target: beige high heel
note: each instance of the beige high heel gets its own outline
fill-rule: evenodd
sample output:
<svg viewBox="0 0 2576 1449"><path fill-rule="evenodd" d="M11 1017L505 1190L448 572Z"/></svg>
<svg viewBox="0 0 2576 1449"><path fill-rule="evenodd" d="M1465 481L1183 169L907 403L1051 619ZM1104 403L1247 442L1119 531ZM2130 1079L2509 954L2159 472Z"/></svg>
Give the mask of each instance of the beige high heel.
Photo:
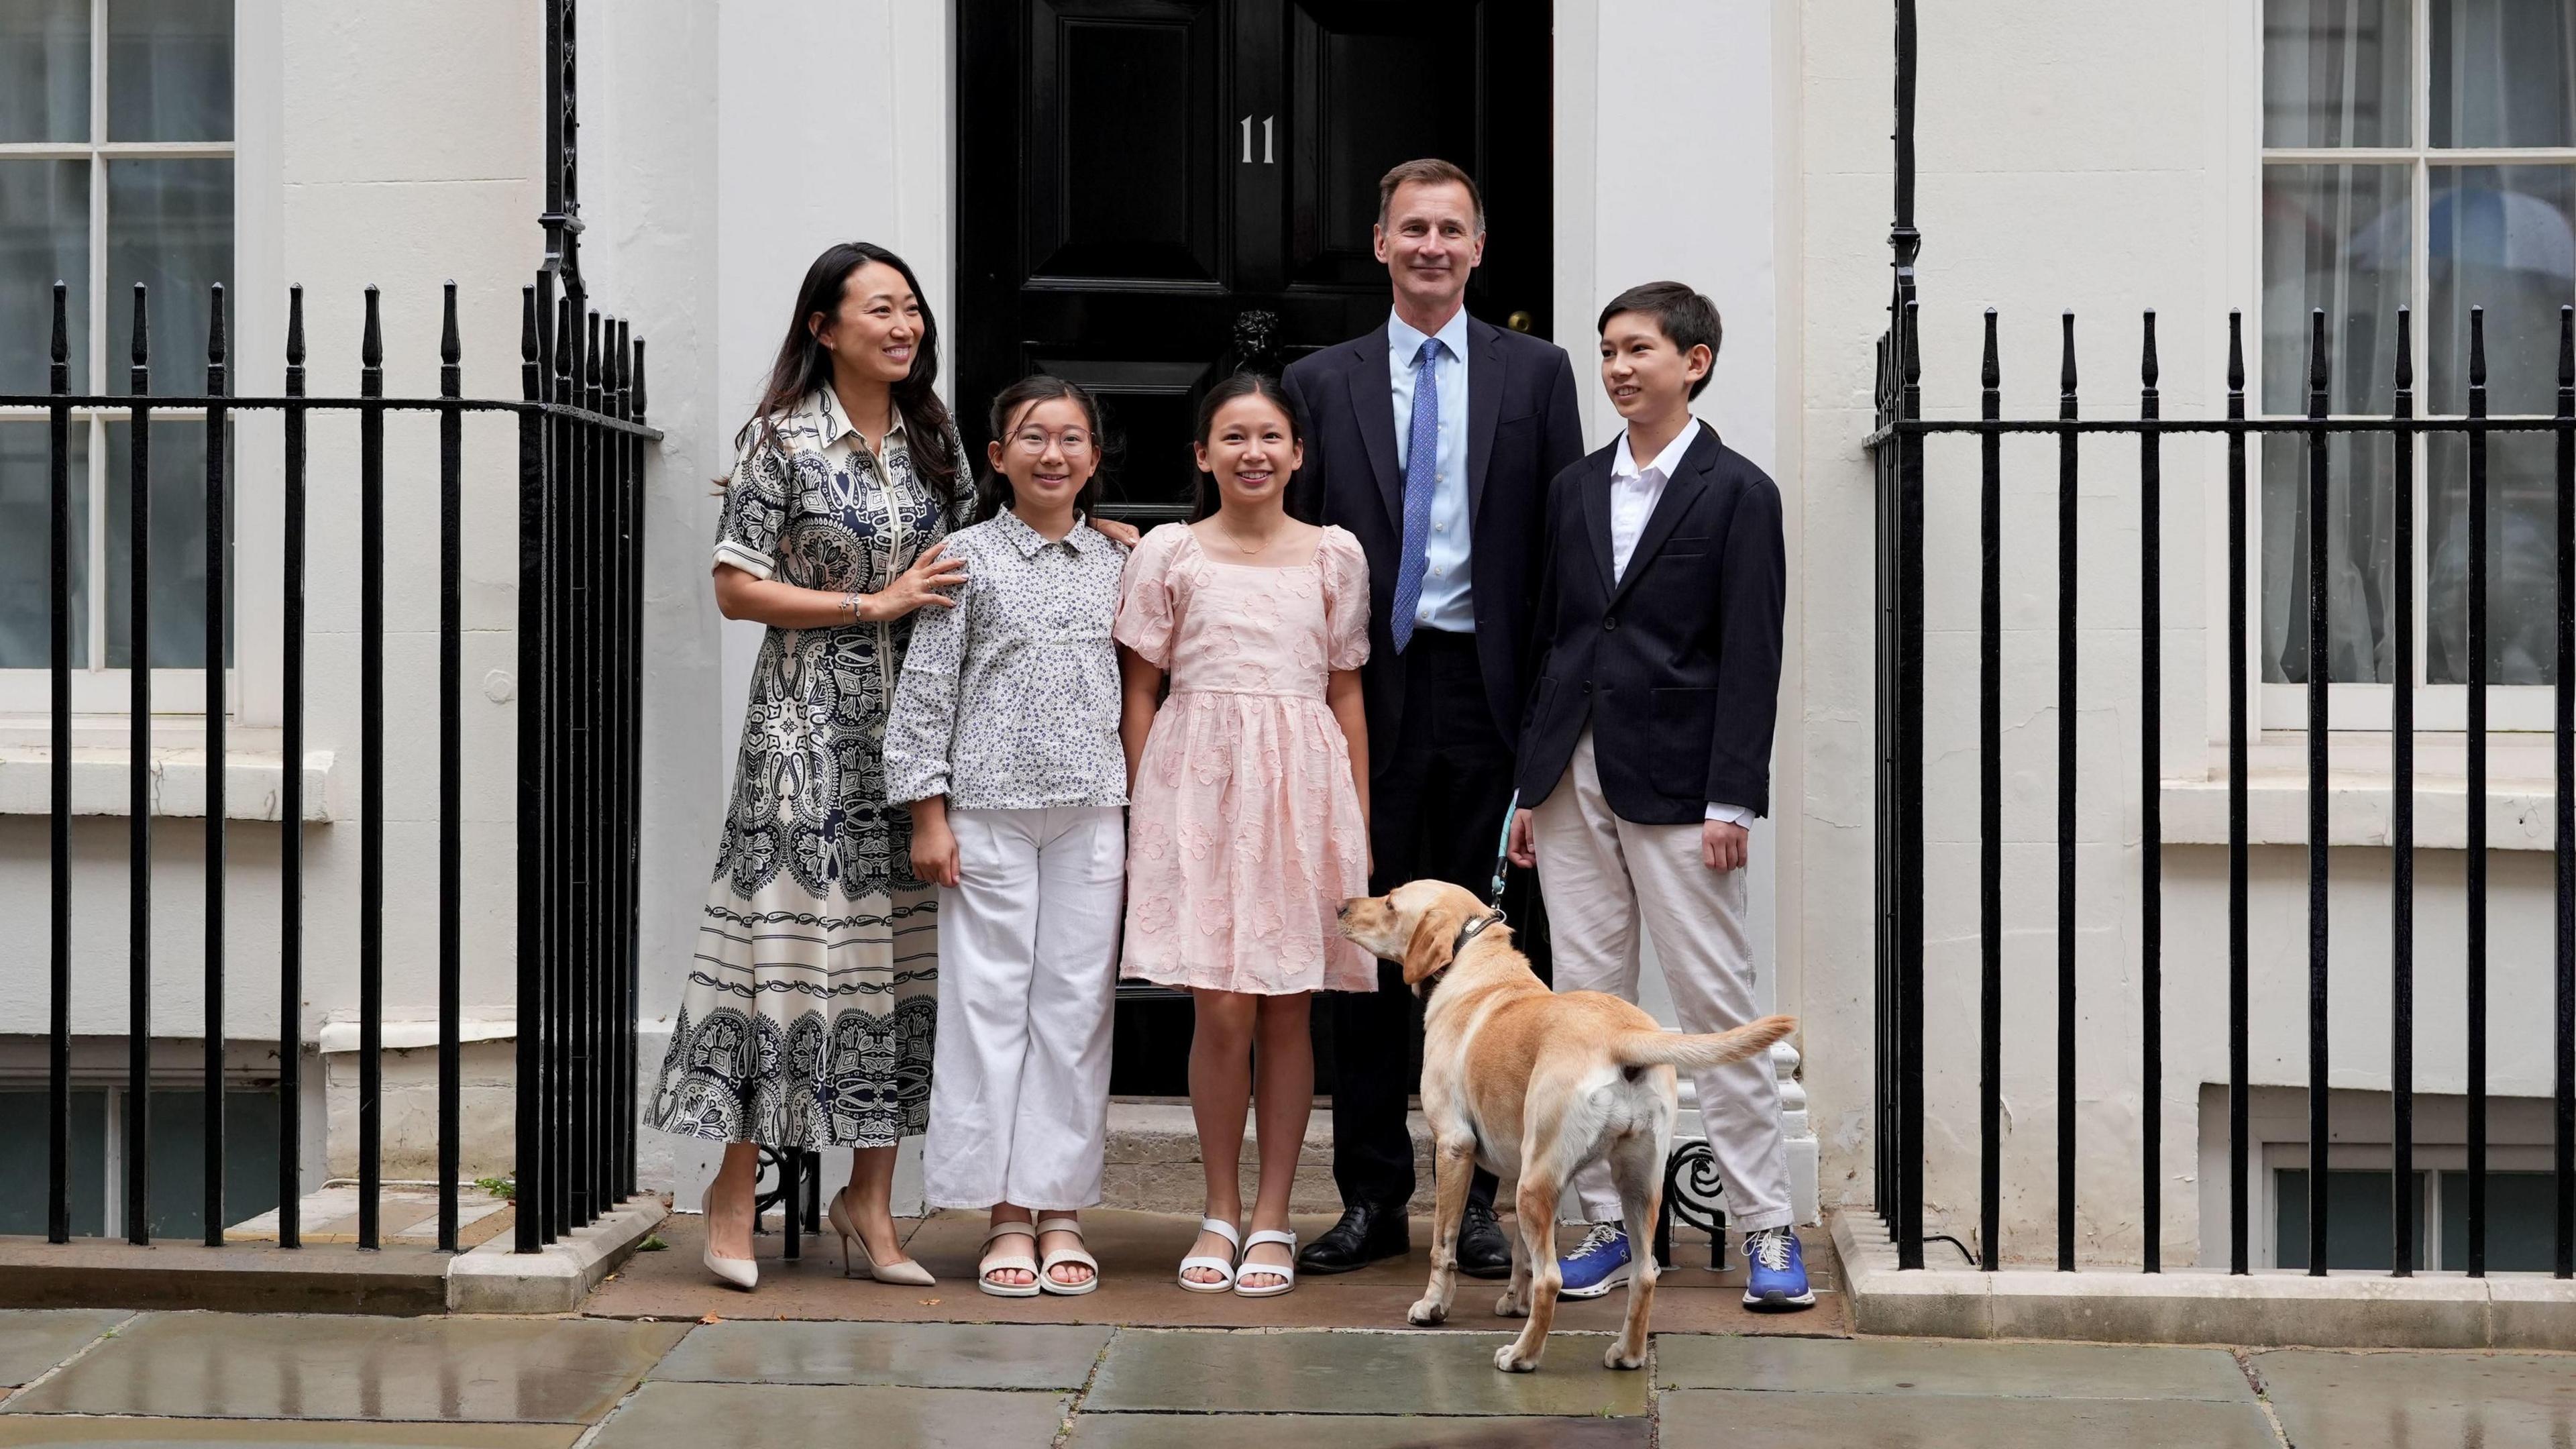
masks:
<svg viewBox="0 0 2576 1449"><path fill-rule="evenodd" d="M724 1283L745 1291L753 1291L759 1278L755 1260L720 1257L713 1253L710 1233L702 1250L702 1263L711 1274ZM711 1185L701 1205L701 1221L712 1223L709 1205L714 1191Z"/></svg>
<svg viewBox="0 0 2576 1449"><path fill-rule="evenodd" d="M868 1276L879 1282L916 1287L935 1287L936 1279L915 1260L908 1259L882 1264L875 1261L858 1229L842 1204L845 1188L833 1196L827 1207L827 1218L841 1239L845 1257L844 1277L853 1276L858 1258L869 1257Z"/></svg>

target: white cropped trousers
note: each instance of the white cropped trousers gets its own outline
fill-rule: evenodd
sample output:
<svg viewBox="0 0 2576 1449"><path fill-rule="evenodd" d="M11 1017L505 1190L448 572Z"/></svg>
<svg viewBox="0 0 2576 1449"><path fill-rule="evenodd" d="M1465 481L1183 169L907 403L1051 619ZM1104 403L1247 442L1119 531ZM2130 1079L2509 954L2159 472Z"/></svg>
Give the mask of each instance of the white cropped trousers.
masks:
<svg viewBox="0 0 2576 1449"><path fill-rule="evenodd" d="M1112 1024L1125 852L1123 812L1115 807L1057 807L1019 810L950 810L949 820L958 843L961 885L941 890L938 1024L928 1131L924 1151L925 1197L931 1207L987 1208L1002 1201L1037 1210L1079 1209L1101 1201Z"/></svg>

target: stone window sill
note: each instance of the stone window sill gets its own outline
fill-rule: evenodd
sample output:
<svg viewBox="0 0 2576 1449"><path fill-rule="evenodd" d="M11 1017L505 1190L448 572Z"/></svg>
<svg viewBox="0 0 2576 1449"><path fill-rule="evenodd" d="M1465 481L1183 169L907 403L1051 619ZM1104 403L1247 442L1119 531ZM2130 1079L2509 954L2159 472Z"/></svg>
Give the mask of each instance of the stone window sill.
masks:
<svg viewBox="0 0 2576 1449"><path fill-rule="evenodd" d="M2327 776L2328 841L2338 847L2388 847L2391 843L2393 789L2390 773L2380 770L2337 770ZM2495 850L2549 851L2554 848L2554 791L2548 780L2490 778L2487 807L2488 846ZM2166 780L2159 786L2164 843L2226 846L2229 836L2229 781L2221 775L2205 780ZM2305 772L2257 770L2248 775L2248 840L2256 845L2306 845L2308 794ZM2465 850L2468 798L2463 777L2418 775L2414 790L2414 841L2419 849Z"/></svg>
<svg viewBox="0 0 2576 1449"><path fill-rule="evenodd" d="M125 816L131 813L130 751L122 747L74 745L71 766L71 811L79 816ZM285 764L277 752L228 751L225 763L225 817L230 820L273 821L280 819ZM204 749L172 748L153 751L150 811L155 817L202 817L206 814L208 758ZM0 815L49 815L52 809L50 748L0 743ZM331 778L335 763L332 751L307 751L303 764L303 819L309 823L331 822Z"/></svg>

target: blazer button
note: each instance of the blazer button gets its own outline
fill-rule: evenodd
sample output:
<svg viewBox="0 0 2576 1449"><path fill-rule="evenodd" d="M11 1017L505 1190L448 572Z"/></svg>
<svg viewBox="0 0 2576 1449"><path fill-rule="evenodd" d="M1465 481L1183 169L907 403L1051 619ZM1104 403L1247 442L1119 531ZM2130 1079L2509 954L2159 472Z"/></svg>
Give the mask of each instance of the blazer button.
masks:
<svg viewBox="0 0 2576 1449"><path fill-rule="evenodd" d="M1616 616L1606 616L1603 622L1604 631L1615 630L1618 622Z"/></svg>

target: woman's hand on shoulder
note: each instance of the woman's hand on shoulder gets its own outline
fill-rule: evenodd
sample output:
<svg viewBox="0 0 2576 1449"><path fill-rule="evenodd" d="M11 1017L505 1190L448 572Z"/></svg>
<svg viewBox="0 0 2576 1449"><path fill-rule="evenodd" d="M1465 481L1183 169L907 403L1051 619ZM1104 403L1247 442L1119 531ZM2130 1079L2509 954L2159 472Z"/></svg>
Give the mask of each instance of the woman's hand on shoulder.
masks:
<svg viewBox="0 0 2576 1449"><path fill-rule="evenodd" d="M1094 517L1087 520L1093 529L1121 548L1132 551L1141 541L1142 535L1133 525L1121 520Z"/></svg>
<svg viewBox="0 0 2576 1449"><path fill-rule="evenodd" d="M964 586L968 581L966 561L961 557L946 556L947 539L931 545L882 591L867 597L868 607L862 617L866 622L886 622L902 618L925 606L953 609L957 600L947 591Z"/></svg>

